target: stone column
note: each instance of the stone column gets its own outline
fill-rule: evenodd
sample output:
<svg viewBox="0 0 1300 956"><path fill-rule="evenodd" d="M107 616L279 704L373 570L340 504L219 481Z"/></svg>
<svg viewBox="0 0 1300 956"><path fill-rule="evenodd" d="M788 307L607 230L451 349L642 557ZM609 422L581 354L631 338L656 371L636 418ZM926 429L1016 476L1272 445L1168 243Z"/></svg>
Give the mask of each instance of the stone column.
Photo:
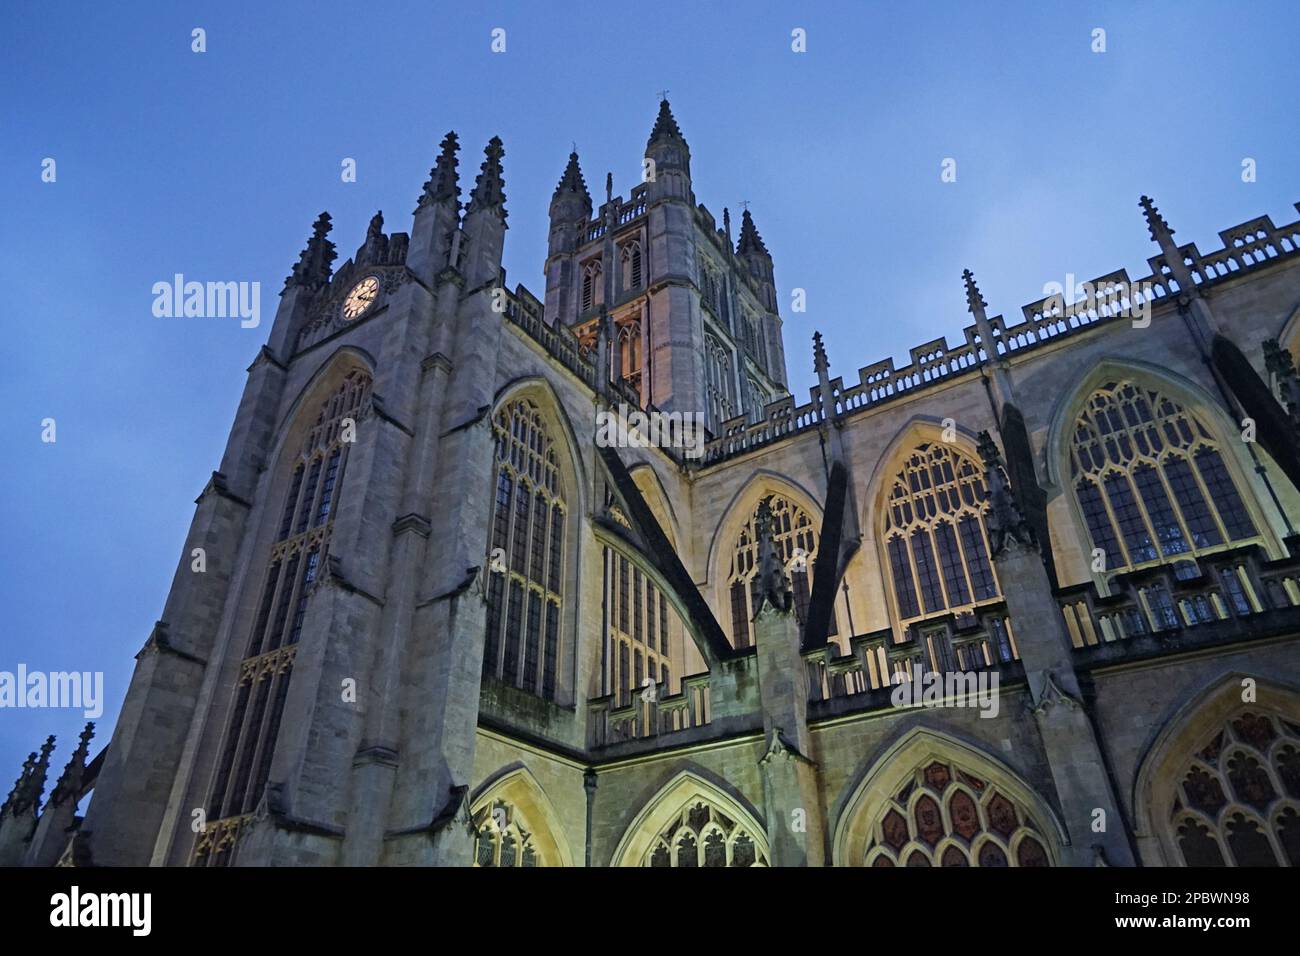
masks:
<svg viewBox="0 0 1300 956"><path fill-rule="evenodd" d="M759 677L759 693L767 748L759 763L762 775L769 847L773 866L822 866L825 862L825 832L822 820L816 765L811 758L811 738L806 719L809 685L807 671L800 653L800 633L794 613L792 592L771 538L771 514L766 500L760 505L757 523L761 592L755 627Z"/></svg>
<svg viewBox="0 0 1300 956"><path fill-rule="evenodd" d="M1099 853L1109 865L1132 866L1135 861L1098 739L1082 699L1060 608L1054 598L1037 540L1012 497L997 448L988 432L981 432L979 453L985 464L985 477L991 498L987 520L992 556L1003 591L1019 655L1030 686L1033 714L1047 755L1070 842L1063 855L1067 864L1079 866L1092 865Z"/></svg>

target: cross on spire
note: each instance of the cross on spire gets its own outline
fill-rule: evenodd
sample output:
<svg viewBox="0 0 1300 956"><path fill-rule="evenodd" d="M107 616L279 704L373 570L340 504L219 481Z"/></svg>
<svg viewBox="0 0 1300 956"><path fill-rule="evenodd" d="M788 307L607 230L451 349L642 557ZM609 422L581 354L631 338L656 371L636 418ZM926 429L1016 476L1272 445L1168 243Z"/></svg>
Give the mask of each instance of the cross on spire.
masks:
<svg viewBox="0 0 1300 956"><path fill-rule="evenodd" d="M659 91L661 101L665 101L670 90L666 89L663 89Z"/></svg>
<svg viewBox="0 0 1300 956"><path fill-rule="evenodd" d="M738 203L744 211L748 211L748 208L752 201L745 200Z"/></svg>

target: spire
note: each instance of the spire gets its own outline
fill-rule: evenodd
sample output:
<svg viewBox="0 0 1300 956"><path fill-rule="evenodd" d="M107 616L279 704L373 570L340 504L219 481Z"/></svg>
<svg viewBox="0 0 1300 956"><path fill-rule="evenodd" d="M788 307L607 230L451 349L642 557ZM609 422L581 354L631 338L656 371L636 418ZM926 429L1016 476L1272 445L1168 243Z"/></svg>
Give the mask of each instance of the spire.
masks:
<svg viewBox="0 0 1300 956"><path fill-rule="evenodd" d="M577 196L584 200L588 210L591 206L591 199L580 167L578 154L574 151L570 153L567 165L554 192L552 201L561 199L568 195Z"/></svg>
<svg viewBox="0 0 1300 956"><path fill-rule="evenodd" d="M768 251L754 224L748 208L743 210L740 236L736 251L738 255L745 256L754 253L760 254L765 256L769 255Z"/></svg>
<svg viewBox="0 0 1300 956"><path fill-rule="evenodd" d="M61 803L70 798L75 801L81 790L88 753L89 743L94 735L94 722L88 722L80 735L78 745L56 784L51 796L52 803Z"/></svg>
<svg viewBox="0 0 1300 956"><path fill-rule="evenodd" d="M485 148L485 159L480 168L471 197L469 205L470 212L483 208L494 208L500 212L502 218L506 218L503 170L500 162L504 154L503 144L499 137L494 136Z"/></svg>
<svg viewBox="0 0 1300 956"><path fill-rule="evenodd" d="M684 138L672 112L668 102L666 98L661 100L655 124L652 129L647 146L663 140L677 140L685 144Z"/></svg>
<svg viewBox="0 0 1300 956"><path fill-rule="evenodd" d="M434 165L431 169L429 180L425 183L417 207L422 207L441 200L458 200L459 192L458 174L457 170L459 145L457 135L454 131L449 131L440 144L441 151Z"/></svg>
<svg viewBox="0 0 1300 956"><path fill-rule="evenodd" d="M1164 239L1171 239L1174 233L1155 206L1153 200L1149 197L1144 195L1140 197L1139 203L1143 211L1152 239L1159 243Z"/></svg>
<svg viewBox="0 0 1300 956"><path fill-rule="evenodd" d="M327 236L332 227L331 216L326 212L322 212L314 224L313 233L292 272L286 280L286 285L297 285L312 289L318 288L328 283L332 274L332 263L337 256L335 245Z"/></svg>
<svg viewBox="0 0 1300 956"><path fill-rule="evenodd" d="M978 318L988 306L976 284L971 270L965 269L963 273L969 312Z"/></svg>

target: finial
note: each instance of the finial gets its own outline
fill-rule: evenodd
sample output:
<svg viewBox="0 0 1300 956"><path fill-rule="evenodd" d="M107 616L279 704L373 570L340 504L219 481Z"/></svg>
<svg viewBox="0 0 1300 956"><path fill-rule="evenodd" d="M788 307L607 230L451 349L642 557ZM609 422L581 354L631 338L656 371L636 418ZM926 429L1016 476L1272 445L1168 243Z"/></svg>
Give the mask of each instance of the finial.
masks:
<svg viewBox="0 0 1300 956"><path fill-rule="evenodd" d="M332 221L328 212L321 212L313 226L313 234L292 270L290 276L286 278L286 286L294 284L314 290L328 283L332 273L332 263L337 255L334 243L327 238L332 228Z"/></svg>
<svg viewBox="0 0 1300 956"><path fill-rule="evenodd" d="M987 305L978 288L971 270L966 268L963 273L969 312L976 315L981 310L985 309Z"/></svg>
<svg viewBox="0 0 1300 956"><path fill-rule="evenodd" d="M664 89L658 92L662 102L666 102L668 93L671 91L667 89Z"/></svg>
<svg viewBox="0 0 1300 956"><path fill-rule="evenodd" d="M607 172L605 187L606 189L606 201L607 203L612 201L612 172Z"/></svg>
<svg viewBox="0 0 1300 956"><path fill-rule="evenodd" d="M742 201L743 210L740 236L736 251L738 255L743 256L752 253L767 255L768 251L754 224L752 217L748 209L749 201Z"/></svg>
<svg viewBox="0 0 1300 956"><path fill-rule="evenodd" d="M370 221L367 231L367 239L374 239L380 237L382 233L384 221L382 211L377 211Z"/></svg>
<svg viewBox="0 0 1300 956"><path fill-rule="evenodd" d="M78 744L51 794L51 800L60 804L69 797L76 798L80 791L88 754L89 743L94 735L94 722L88 722L80 735Z"/></svg>
<svg viewBox="0 0 1300 956"><path fill-rule="evenodd" d="M576 151L570 153L567 164L553 195L553 201L565 194L572 194L582 198L589 212L590 202L590 196L580 166L578 155Z"/></svg>
<svg viewBox="0 0 1300 956"><path fill-rule="evenodd" d="M649 144L662 139L674 139L684 142L684 138L673 115L668 101L665 96L661 101L656 120L649 138Z"/></svg>
<svg viewBox="0 0 1300 956"><path fill-rule="evenodd" d="M503 219L506 217L503 173L501 161L505 153L500 137L494 136L485 148L485 159L481 166L469 204L471 212L481 207L498 209Z"/></svg>
<svg viewBox="0 0 1300 956"><path fill-rule="evenodd" d="M425 182L418 206L423 206L433 202L445 199L456 199L459 193L457 168L459 144L457 134L453 131L448 131L440 145L440 152L435 164L431 169L429 180Z"/></svg>
<svg viewBox="0 0 1300 956"><path fill-rule="evenodd" d="M820 331L815 331L813 335L815 369L819 374L828 370L829 365L823 342L823 338Z"/></svg>
<svg viewBox="0 0 1300 956"><path fill-rule="evenodd" d="M1172 237L1174 232L1161 215L1150 197L1143 195L1140 199L1139 203L1143 211L1152 239L1158 242L1164 237Z"/></svg>

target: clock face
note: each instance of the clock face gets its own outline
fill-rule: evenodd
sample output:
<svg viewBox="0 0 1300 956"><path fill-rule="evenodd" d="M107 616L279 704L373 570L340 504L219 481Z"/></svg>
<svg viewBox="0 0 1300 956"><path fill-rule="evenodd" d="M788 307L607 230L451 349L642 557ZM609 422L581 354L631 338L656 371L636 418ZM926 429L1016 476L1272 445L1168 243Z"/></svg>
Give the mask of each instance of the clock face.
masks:
<svg viewBox="0 0 1300 956"><path fill-rule="evenodd" d="M379 282L374 276L368 276L357 283L348 293L343 303L342 310L343 319L351 320L356 318L368 310L377 298L379 291Z"/></svg>

